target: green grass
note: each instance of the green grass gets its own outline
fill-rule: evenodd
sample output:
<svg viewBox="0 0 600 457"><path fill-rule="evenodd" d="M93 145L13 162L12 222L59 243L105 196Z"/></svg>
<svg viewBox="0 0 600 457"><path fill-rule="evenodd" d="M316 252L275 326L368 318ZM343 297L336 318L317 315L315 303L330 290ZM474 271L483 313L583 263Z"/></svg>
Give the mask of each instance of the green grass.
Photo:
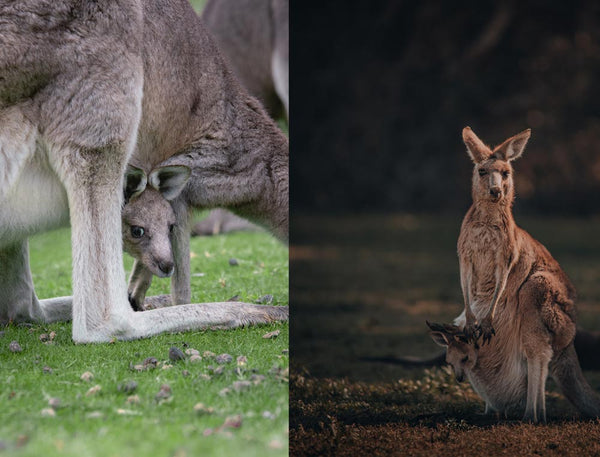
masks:
<svg viewBox="0 0 600 457"><path fill-rule="evenodd" d="M0 338L0 454L29 456L160 456L241 455L247 456L288 455L288 357L289 335L287 323L224 331L201 331L162 335L139 341L92 345L75 345L71 339L71 323L62 323L43 326L7 326ZM239 233L192 240L192 294L195 302L222 301L236 295L251 303L265 294L273 294L275 304L288 305L288 274L287 249L265 233ZM30 245L32 269L38 295L43 298L71 294L70 230L58 230L32 239ZM201 353L230 354L234 361L221 365L208 356L196 364L189 361L169 362L168 351L171 346L195 348ZM118 391L118 385L127 381L135 381L139 385L133 394L139 396L139 403L127 403L128 394ZM140 373L129 366L142 363L147 356L158 359L160 367ZM235 391L234 382L254 379L260 374L265 378L241 391ZM150 293L168 293L169 280L155 280ZM61 400L54 417L43 416L42 410L49 408L50 397ZM158 402L155 397L164 383L172 389L172 397ZM40 334L54 332L56 336L50 345L40 341ZM209 414L193 411L198 402L215 411ZM15 353L9 351L9 342L18 341L24 351ZM282 331L277 339L263 339L263 335L276 329ZM223 426L237 415L241 415L241 426ZM86 370L93 373L94 379L87 383L79 378ZM88 389L97 385L102 386L99 392L87 396ZM247 357L247 363L238 366L237 359L240 355ZM125 258L125 269L131 270L132 259ZM229 266L229 258L237 258L239 266ZM221 375L214 372L223 366Z"/></svg>

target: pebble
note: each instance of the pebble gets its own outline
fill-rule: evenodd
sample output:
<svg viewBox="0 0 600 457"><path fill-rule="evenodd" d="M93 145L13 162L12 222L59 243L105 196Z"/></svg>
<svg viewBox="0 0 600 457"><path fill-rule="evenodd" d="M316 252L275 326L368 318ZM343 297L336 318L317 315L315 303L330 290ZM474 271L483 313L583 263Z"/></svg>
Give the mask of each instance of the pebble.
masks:
<svg viewBox="0 0 600 457"><path fill-rule="evenodd" d="M101 391L101 389L102 389L100 385L96 385L92 387L86 392L86 396L89 396L94 395Z"/></svg>
<svg viewBox="0 0 600 457"><path fill-rule="evenodd" d="M280 330L274 330L274 331L266 333L262 338L265 339L273 339L278 337L280 333Z"/></svg>
<svg viewBox="0 0 600 457"><path fill-rule="evenodd" d="M236 360L238 366L243 366L247 365L247 361L248 361L246 356L242 355L240 356L238 356Z"/></svg>
<svg viewBox="0 0 600 457"><path fill-rule="evenodd" d="M171 387L166 384L162 384L159 391L155 396L155 399L158 401L171 397L172 393Z"/></svg>
<svg viewBox="0 0 600 457"><path fill-rule="evenodd" d="M94 377L94 376L91 372L87 371L80 376L80 379L86 382L87 382L91 381Z"/></svg>
<svg viewBox="0 0 600 457"><path fill-rule="evenodd" d="M51 374L53 371L53 369L52 368L48 366L44 366L43 369L43 373L47 374Z"/></svg>
<svg viewBox="0 0 600 457"><path fill-rule="evenodd" d="M252 385L253 384L249 381L244 380L240 381L237 381L233 382L232 386L235 391L240 392L249 389Z"/></svg>
<svg viewBox="0 0 600 457"><path fill-rule="evenodd" d="M138 395L132 395L128 397L126 401L129 404L138 404L140 403L140 399Z"/></svg>
<svg viewBox="0 0 600 457"><path fill-rule="evenodd" d="M195 354L191 356L190 359L189 359L191 363L195 363L201 361L202 359L203 358L199 355Z"/></svg>
<svg viewBox="0 0 600 457"><path fill-rule="evenodd" d="M18 342L16 341L11 341L9 345L9 350L14 353L18 352L22 352L22 348Z"/></svg>
<svg viewBox="0 0 600 457"><path fill-rule="evenodd" d="M126 394L130 394L134 392L137 388L139 384L135 381L130 380L132 381L128 381L121 383L117 386L117 390Z"/></svg>
<svg viewBox="0 0 600 457"><path fill-rule="evenodd" d="M50 408L46 408L41 410L41 415L44 417L55 417L56 415L56 413L54 409Z"/></svg>
<svg viewBox="0 0 600 457"><path fill-rule="evenodd" d="M231 416L226 418L224 424L223 422L223 427L228 428L237 428L241 427L242 423L242 416L238 414L239 415Z"/></svg>
<svg viewBox="0 0 600 457"><path fill-rule="evenodd" d="M259 298L257 301L258 304L265 304L267 305L272 303L273 301L273 295L271 294L266 294Z"/></svg>
<svg viewBox="0 0 600 457"><path fill-rule="evenodd" d="M214 408L210 407L206 407L203 403L197 403L193 408L196 413L201 414L213 414L214 412Z"/></svg>
<svg viewBox="0 0 600 457"><path fill-rule="evenodd" d="M170 360L175 362L176 361L184 360L186 356L185 355L178 347L174 346L169 349L168 355Z"/></svg>
<svg viewBox="0 0 600 457"><path fill-rule="evenodd" d="M154 357L149 357L144 360L143 365L146 368L156 368L158 364L158 360Z"/></svg>
<svg viewBox="0 0 600 457"><path fill-rule="evenodd" d="M234 258L230 258L229 261L229 265L232 266L238 266L239 264L238 260Z"/></svg>
<svg viewBox="0 0 600 457"><path fill-rule="evenodd" d="M53 397L48 400L48 405L52 408L57 409L55 408L60 408L62 403L60 399L55 397Z"/></svg>
<svg viewBox="0 0 600 457"><path fill-rule="evenodd" d="M215 357L215 353L212 352L207 350L208 351L204 351L202 355L205 359L213 358Z"/></svg>
<svg viewBox="0 0 600 457"><path fill-rule="evenodd" d="M188 356L199 355L200 355L199 351L195 349L191 348L187 348L185 352Z"/></svg>
<svg viewBox="0 0 600 457"><path fill-rule="evenodd" d="M216 362L220 364L230 363L233 359L234 358L230 355L225 353L223 354L221 354L216 357Z"/></svg>

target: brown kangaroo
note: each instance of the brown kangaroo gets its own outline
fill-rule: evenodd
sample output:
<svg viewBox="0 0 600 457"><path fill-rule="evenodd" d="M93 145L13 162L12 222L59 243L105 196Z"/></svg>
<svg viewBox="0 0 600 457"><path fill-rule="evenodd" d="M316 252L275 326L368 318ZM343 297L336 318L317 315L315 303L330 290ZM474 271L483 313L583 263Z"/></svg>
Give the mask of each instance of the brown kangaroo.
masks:
<svg viewBox="0 0 600 457"><path fill-rule="evenodd" d="M496 329L503 334L500 341L516 346L515 351L527 361L528 401L526 415L536 420L540 416L536 405L542 404L539 382L546 379L548 364L568 355L570 363L578 365L573 346L576 331L575 320L575 290L567 276L545 247L516 225L512 213L514 190L511 161L520 157L530 136L530 130L519 133L493 149L485 145L468 126L463 131L463 140L474 163L472 186L473 203L463 221L458 241L461 283L466 310L456 321L470 339L476 340L480 334L484 343L489 342Z"/></svg>
<svg viewBox="0 0 600 457"><path fill-rule="evenodd" d="M458 326L427 323L431 330L430 335L436 343L446 348L446 362L452 366L458 381L462 382L466 376L475 390L485 400L485 414L496 411L506 414L516 408L525 407L524 419L535 422L546 421L545 398L545 383L549 372L570 402L586 417L598 417L600 413L600 400L583 377L573 345L569 345L560 351L554 351L547 332L539 332L542 319L535 301L527 301L524 309L513 309L509 319L502 319L497 326L498 334L486 345L482 346L468 338L464 331ZM525 348L536 348L537 355Z"/></svg>
<svg viewBox="0 0 600 457"><path fill-rule="evenodd" d="M554 334L553 342L559 350L571 343L575 334L574 311L575 290L567 276L545 247L516 225L512 213L514 190L511 162L520 157L530 136L530 129L508 139L492 150L481 141L470 128L463 129L463 138L469 154L475 164L473 171L472 186L473 203L463 221L458 241L461 284L465 305L465 333L472 336L481 331L485 342L490 340L494 332L493 322L497 312L504 313L508 308L517 306L520 300L536 300L545 323Z"/></svg>

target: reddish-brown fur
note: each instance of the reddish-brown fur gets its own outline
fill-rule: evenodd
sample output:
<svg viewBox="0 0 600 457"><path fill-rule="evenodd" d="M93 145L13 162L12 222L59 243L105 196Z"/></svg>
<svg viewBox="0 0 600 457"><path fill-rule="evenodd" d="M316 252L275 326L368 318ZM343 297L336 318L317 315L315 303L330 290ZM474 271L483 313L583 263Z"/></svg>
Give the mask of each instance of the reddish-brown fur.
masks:
<svg viewBox="0 0 600 457"><path fill-rule="evenodd" d="M465 334L473 339L482 334L484 345L498 331L496 338L515 348L514 356L526 359L528 384L526 417L535 421L542 417L544 403L543 394L549 364L560 354L575 354L572 346L575 333L575 290L567 276L545 247L515 223L512 212L514 196L513 170L510 162L521 155L530 135L529 129L512 137L493 149L486 146L467 126L463 131L463 138L469 154L474 162L472 194L473 202L463 221L458 241L461 282L465 304L465 314L457 319L458 324L464 326ZM598 415L595 408L589 415ZM504 346L493 345L501 351ZM569 359L569 364L579 364Z"/></svg>

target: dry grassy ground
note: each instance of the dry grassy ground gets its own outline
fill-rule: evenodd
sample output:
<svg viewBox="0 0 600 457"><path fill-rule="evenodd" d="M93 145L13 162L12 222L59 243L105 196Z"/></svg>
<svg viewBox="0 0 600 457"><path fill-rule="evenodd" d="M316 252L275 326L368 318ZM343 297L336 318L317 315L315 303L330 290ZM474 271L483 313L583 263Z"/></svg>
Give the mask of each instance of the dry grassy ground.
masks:
<svg viewBox="0 0 600 457"><path fill-rule="evenodd" d="M292 321L292 371L290 399L290 455L473 455L480 452L486 455L600 455L600 421L583 421L550 381L547 394L548 426L519 423L518 416L506 420L481 416L483 403L466 383L458 385L448 369L409 368L392 364L366 361L365 357L409 355L425 357L440 353L427 334L425 319L448 322L460 313L462 305L455 245L462 216L415 216L409 215L316 217L295 215L290 252L291 287L294 315ZM579 325L587 329L600 330L600 223L600 219L568 219L528 218L516 213L517 222L544 243L570 276L578 290ZM594 389L600 392L600 372L584 373Z"/></svg>

